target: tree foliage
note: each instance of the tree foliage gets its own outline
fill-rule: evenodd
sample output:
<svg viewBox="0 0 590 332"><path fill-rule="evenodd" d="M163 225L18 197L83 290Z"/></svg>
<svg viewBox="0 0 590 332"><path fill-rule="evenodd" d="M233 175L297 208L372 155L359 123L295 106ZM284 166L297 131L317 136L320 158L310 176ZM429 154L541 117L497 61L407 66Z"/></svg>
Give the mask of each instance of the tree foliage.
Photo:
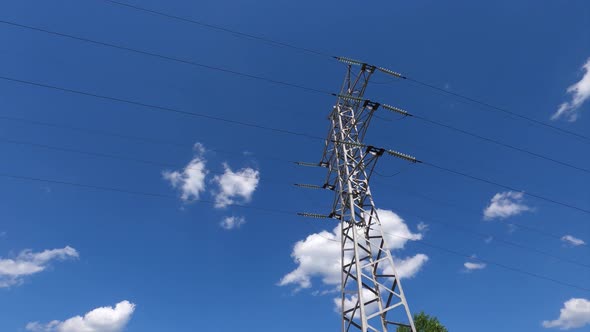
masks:
<svg viewBox="0 0 590 332"><path fill-rule="evenodd" d="M436 317L427 315L423 312L414 315L414 322L417 332L449 332L439 321ZM411 329L406 327L398 327L396 331L399 332L411 332Z"/></svg>

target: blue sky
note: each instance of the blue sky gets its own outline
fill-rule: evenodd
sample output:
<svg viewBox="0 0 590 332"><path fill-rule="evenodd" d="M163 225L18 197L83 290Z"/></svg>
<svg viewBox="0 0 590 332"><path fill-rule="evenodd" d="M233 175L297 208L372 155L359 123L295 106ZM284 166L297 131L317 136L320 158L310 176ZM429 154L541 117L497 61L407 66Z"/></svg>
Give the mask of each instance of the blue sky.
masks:
<svg viewBox="0 0 590 332"><path fill-rule="evenodd" d="M296 215L223 205L232 202L274 210L328 212L331 194L294 188L291 183L321 183L324 170L294 166L289 160L316 161L321 157L321 141L192 117L0 80L0 117L2 162L0 173L34 177L160 194L167 197L152 197L2 177L0 185L0 331L44 330L67 332L93 325L93 315L68 321L98 308L105 315L119 314L112 331L192 331L204 329L227 331L255 327L259 331L337 331L341 325L333 307L334 285L323 281L331 272L296 264L294 246L298 241L313 254L336 225L331 221L303 219ZM586 1L383 1L379 3L287 1L127 1L141 6L384 66L412 77L584 135L590 135L590 101L579 106L577 120L551 119L562 103L573 100L566 90L584 77L583 65L590 59L590 4ZM556 322L564 306L581 308L574 318L577 331L590 331L589 287L589 246L559 239L565 235L590 243L589 217L584 213L419 165L383 157L377 171L395 177L375 177L371 185L379 208L396 212L389 226L415 240L399 242L393 256L403 259L422 257L403 283L411 310L434 314L452 331L549 331L570 326L567 319ZM323 137L328 127L326 117L335 100L326 96L0 24L0 75L306 133ZM0 19L336 92L344 75L345 65L332 60L266 44L94 0L59 0L51 2L25 0L0 3ZM590 175L424 123L383 113L392 122L375 119L366 142L395 149L426 160L590 210ZM457 127L589 169L588 142L384 75L377 75L366 96ZM178 143L175 147L5 119L14 117ZM465 263L482 263L422 245L421 241L580 287L569 287L487 263L483 269L467 270ZM154 165L9 143L8 139L160 162ZM299 274L311 278L309 285L280 282L299 266ZM506 244L506 240L549 253L562 260ZM511 227L512 222L556 236ZM441 222L470 229L468 234ZM553 328L543 326L543 321L553 321Z"/></svg>

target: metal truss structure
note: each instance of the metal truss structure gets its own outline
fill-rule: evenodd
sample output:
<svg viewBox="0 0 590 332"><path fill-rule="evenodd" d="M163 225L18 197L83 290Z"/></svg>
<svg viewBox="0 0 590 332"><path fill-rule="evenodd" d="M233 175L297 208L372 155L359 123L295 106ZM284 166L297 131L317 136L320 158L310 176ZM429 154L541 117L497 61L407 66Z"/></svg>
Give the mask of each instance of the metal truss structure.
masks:
<svg viewBox="0 0 590 332"><path fill-rule="evenodd" d="M413 321L392 256L389 250L369 185L369 181L379 158L385 153L416 163L415 158L396 152L364 144L363 140L368 129L373 113L382 105L362 98L371 77L378 70L394 76L400 75L386 69L345 58L337 58L348 65L344 81L336 103L329 117L331 124L321 162L315 165L327 168L329 173L323 186L300 185L306 187L314 187L332 190L335 194L331 212L327 216L303 212L302 216L332 218L340 221L341 229L341 299L342 331L347 332L353 330L383 332L396 330L398 326L404 326L416 332ZM404 111L386 105L382 107L399 113ZM353 69L360 69L355 74Z"/></svg>

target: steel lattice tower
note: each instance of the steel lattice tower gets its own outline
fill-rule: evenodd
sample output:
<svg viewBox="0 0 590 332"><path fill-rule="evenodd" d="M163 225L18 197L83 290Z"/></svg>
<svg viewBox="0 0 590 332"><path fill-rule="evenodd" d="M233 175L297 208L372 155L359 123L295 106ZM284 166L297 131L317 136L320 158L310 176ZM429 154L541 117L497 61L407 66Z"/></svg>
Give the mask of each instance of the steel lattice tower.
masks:
<svg viewBox="0 0 590 332"><path fill-rule="evenodd" d="M363 141L373 114L381 104L362 99L371 76L377 70L396 76L400 75L388 70L345 58L337 58L348 65L344 81L336 103L329 117L331 123L322 159L319 165L328 169L326 181L321 188L335 191L331 213L327 216L305 213L301 215L316 217L323 217L339 219L341 227L341 299L342 331L347 332L352 330L384 332L393 331L399 326L405 326L416 332L413 321L392 256L386 242L370 188L369 181L379 157L386 153L411 161L416 161L410 156L364 144ZM352 71L360 67L356 74ZM383 105L385 109L391 106Z"/></svg>

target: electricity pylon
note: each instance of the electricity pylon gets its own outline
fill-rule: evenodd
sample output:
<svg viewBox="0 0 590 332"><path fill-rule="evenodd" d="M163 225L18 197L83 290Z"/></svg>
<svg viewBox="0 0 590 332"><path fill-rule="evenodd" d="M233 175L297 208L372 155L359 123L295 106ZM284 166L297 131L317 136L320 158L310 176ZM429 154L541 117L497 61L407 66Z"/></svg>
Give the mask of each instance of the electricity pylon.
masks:
<svg viewBox="0 0 590 332"><path fill-rule="evenodd" d="M395 330L399 326L405 326L416 332L411 313L407 303L395 265L384 235L369 185L369 181L379 157L386 153L416 163L414 157L364 144L363 141L374 112L381 106L403 114L403 110L362 99L373 72L378 71L400 77L401 75L386 69L345 58L336 58L348 65L344 81L336 103L329 117L331 123L321 162L314 165L328 168L328 174L324 186L300 185L306 187L330 189L335 192L333 205L329 216L302 212L304 216L336 219L340 220L341 262L341 298L342 332L353 330L383 332ZM353 73L353 68L360 68L357 73Z"/></svg>

